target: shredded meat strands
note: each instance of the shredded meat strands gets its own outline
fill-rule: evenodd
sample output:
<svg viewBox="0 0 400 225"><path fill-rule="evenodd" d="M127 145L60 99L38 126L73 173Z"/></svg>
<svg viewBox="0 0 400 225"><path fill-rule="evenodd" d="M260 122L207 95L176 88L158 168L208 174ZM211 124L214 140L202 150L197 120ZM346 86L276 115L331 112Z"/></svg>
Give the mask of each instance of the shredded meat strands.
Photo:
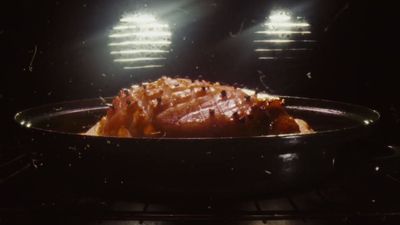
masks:
<svg viewBox="0 0 400 225"><path fill-rule="evenodd" d="M304 133L313 132L305 121L291 117L283 107L283 100L278 98L264 99L257 98L256 94L248 95L244 90L231 86L208 82L203 80L175 79L167 77L162 77L156 81L139 85L135 85L128 89L122 89L114 99L106 114L95 127L94 135L105 136L132 137L197 137L238 136L263 135L268 134Z"/></svg>

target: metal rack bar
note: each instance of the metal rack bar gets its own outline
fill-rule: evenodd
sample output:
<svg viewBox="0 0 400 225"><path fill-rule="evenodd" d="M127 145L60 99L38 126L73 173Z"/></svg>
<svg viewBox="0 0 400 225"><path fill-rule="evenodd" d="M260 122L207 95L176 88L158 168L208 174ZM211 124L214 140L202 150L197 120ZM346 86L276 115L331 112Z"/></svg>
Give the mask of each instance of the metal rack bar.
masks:
<svg viewBox="0 0 400 225"><path fill-rule="evenodd" d="M400 211L384 211L380 212L374 211L335 211L331 212L325 211L297 211L293 210L285 211L268 211L252 212L238 211L226 213L199 212L185 213L163 212L116 211L76 211L54 210L47 210L31 211L14 209L0 209L0 216L37 216L45 218L52 217L60 217L86 219L117 220L148 221L180 221L184 220L199 221L217 221L226 220L230 221L271 220L297 220L305 218L310 219L322 219L345 218L369 218L400 217Z"/></svg>

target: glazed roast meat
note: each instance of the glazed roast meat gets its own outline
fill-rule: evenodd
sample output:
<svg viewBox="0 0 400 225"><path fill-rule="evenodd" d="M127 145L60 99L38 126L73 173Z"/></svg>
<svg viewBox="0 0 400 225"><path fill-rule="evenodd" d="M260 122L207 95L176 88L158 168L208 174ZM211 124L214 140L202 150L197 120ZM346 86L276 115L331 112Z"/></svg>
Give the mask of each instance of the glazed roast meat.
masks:
<svg viewBox="0 0 400 225"><path fill-rule="evenodd" d="M95 134L101 136L136 137L209 137L243 136L264 135L268 134L305 133L313 131L305 121L291 117L283 106L284 100L277 98L260 98L255 94L249 94L245 90L231 86L223 85L202 80L196 80L162 77L156 81L133 86L128 89L122 89L114 99L106 114L93 129Z"/></svg>

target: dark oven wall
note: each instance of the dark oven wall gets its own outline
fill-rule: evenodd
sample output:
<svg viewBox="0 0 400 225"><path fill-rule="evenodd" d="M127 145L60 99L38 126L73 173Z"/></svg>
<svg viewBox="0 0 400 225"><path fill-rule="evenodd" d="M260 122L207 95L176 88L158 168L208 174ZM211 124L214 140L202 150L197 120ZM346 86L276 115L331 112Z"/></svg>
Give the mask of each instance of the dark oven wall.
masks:
<svg viewBox="0 0 400 225"><path fill-rule="evenodd" d="M378 109L383 115L383 126L387 132L385 137L389 143L398 139L394 131L399 128L399 96L394 72L390 72L388 64L391 59L388 53L394 38L386 28L395 24L389 11L391 6L364 1L289 1L250 1L212 0L202 1L186 0L164 1L159 0L137 1L57 1L13 1L2 8L2 21L0 29L2 68L0 99L2 110L1 124L6 131L1 142L2 147L12 144L17 138L13 116L17 111L37 105L59 101L115 95L120 88L139 82L156 79L162 75L185 76L241 85L266 91L274 94L304 96L337 100L361 104ZM141 27L140 34L126 34L134 31L133 26ZM149 29L160 32L148 38ZM143 40L154 41L146 44Z"/></svg>

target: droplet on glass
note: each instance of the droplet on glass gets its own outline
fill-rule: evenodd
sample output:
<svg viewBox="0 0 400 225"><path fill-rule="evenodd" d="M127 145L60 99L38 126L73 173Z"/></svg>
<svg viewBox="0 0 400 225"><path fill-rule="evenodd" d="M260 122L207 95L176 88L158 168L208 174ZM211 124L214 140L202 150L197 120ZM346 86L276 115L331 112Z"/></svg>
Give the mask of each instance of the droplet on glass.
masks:
<svg viewBox="0 0 400 225"><path fill-rule="evenodd" d="M77 147L75 146L68 146L68 150L72 150L75 151L77 150Z"/></svg>
<svg viewBox="0 0 400 225"><path fill-rule="evenodd" d="M264 170L265 173L269 175L273 174L272 173L272 172L268 170Z"/></svg>

